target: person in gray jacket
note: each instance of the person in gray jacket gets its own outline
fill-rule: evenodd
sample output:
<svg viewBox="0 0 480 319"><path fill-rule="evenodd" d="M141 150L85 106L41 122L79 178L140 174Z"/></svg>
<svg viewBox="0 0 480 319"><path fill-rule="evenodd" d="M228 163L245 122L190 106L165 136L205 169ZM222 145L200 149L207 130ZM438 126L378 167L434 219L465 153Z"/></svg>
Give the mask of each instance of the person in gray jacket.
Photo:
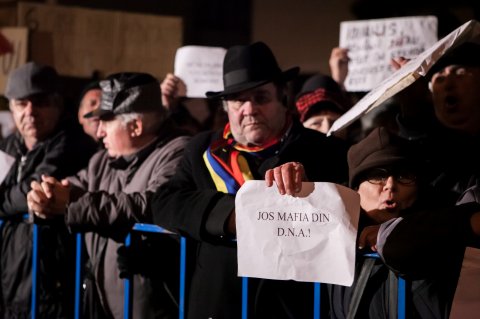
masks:
<svg viewBox="0 0 480 319"><path fill-rule="evenodd" d="M170 178L181 157L188 137L173 127L165 117L165 111L162 107L160 85L153 76L143 73L117 73L100 82L102 97L100 108L84 116L99 116L100 122L97 134L103 141L105 149L94 155L87 168L76 175L60 181L48 176L42 176L42 182L33 182L28 197L29 208L39 217L46 218L65 213L65 221L70 230L85 232L85 241L95 288L90 291L88 312L95 318L123 318L123 283L121 279L123 267L117 267L118 252L126 252L122 242L135 223L151 223L152 217L147 205L152 193ZM164 236L162 241L143 236L137 240L138 247L158 249L155 254L142 254L136 264L144 267L132 267L125 269L135 273L133 279L133 318L172 318L179 315L172 292L168 281L179 277L170 274L168 267L179 260L169 252L178 243L175 239Z"/></svg>

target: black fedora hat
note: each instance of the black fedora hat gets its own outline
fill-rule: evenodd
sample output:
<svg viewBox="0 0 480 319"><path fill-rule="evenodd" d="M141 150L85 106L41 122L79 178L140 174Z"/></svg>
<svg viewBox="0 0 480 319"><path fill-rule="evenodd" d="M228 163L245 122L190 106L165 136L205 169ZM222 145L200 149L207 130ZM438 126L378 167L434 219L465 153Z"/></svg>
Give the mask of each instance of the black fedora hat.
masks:
<svg viewBox="0 0 480 319"><path fill-rule="evenodd" d="M273 81L279 81L286 82L294 78L299 72L300 68L296 67L283 71L279 67L275 57L269 47L264 42L256 42L250 45L242 45L234 46L228 49L223 62L223 76L224 90L219 92L207 92L206 95L209 98L214 98L223 97L257 87Z"/></svg>

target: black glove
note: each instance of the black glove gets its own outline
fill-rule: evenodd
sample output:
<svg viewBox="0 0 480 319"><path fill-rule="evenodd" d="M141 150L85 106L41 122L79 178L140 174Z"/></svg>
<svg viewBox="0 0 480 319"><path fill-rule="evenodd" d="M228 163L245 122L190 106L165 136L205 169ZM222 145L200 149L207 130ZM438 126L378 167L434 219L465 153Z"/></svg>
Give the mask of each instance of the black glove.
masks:
<svg viewBox="0 0 480 319"><path fill-rule="evenodd" d="M168 274L172 268L178 270L178 241L163 235L157 235L148 237L132 236L131 245L129 246L121 245L117 250L117 264L119 271L119 276L121 279L130 277L135 274L140 274L149 277L169 276Z"/></svg>
<svg viewBox="0 0 480 319"><path fill-rule="evenodd" d="M119 277L123 279L130 277L135 273L138 271L135 268L135 262L133 262L134 258L132 255L135 253L131 246L127 247L125 245L121 245L117 250L117 264L119 271Z"/></svg>

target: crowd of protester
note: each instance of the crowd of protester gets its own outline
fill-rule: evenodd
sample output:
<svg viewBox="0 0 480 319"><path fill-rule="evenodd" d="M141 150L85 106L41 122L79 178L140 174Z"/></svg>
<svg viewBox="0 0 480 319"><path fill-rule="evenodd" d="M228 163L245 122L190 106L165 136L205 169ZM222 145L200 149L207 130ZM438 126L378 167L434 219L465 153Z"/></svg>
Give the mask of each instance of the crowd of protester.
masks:
<svg viewBox="0 0 480 319"><path fill-rule="evenodd" d="M133 285L132 319L179 317L178 282L179 241L176 235L145 234L133 236L130 246L124 240L136 223L155 224L188 239L186 318L242 318L242 280L237 274L237 260L235 195L246 180L265 180L268 187L275 184L281 194L294 195L301 191L302 181L330 182L348 186L359 193L361 212L358 231L354 284L350 287L328 284L322 295L322 316L329 318L391 318L396 316L396 279L408 279L406 318L468 318L480 311L480 291L466 288L465 283L480 279L479 249L480 231L479 157L474 150L480 143L480 44L469 41L451 49L436 62L427 74L395 97L398 107L388 120L369 130L355 127L340 134L326 135L333 122L352 107L353 102L343 84L348 73L348 50L334 47L329 63L332 74L315 74L308 78L298 92L292 92L291 85L301 71L298 67L282 70L270 48L263 42L228 47L223 63L223 91L207 92L205 98L186 98L184 80L170 73L162 81L145 72L119 72L84 86L76 106L64 105L56 69L32 61L15 69L8 77L5 93L16 131L0 140L1 155L13 161L0 185L0 318L29 318L31 311L32 271L32 231L34 223L40 231L38 299L38 318L72 318L73 312L75 258L74 233L84 233L83 247L87 257L83 267L82 318L123 318L124 278L130 278ZM304 282L251 278L248 293L248 318L313 318L313 285ZM366 251L380 254L378 259L363 258ZM397 69L407 61L400 58L391 62Z"/></svg>

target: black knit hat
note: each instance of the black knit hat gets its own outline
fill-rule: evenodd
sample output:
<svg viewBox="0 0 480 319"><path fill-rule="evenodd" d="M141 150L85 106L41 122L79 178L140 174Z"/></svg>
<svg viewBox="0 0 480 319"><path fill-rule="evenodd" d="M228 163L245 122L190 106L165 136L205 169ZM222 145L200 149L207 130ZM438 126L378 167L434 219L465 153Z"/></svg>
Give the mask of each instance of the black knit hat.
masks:
<svg viewBox="0 0 480 319"><path fill-rule="evenodd" d="M349 183L350 187L356 187L359 183L359 177L365 172L373 168L394 166L399 165L404 165L409 168L419 167L421 163L420 158L416 156L413 148L408 141L390 132L384 127L377 127L369 135L356 144L352 145L348 151Z"/></svg>
<svg viewBox="0 0 480 319"><path fill-rule="evenodd" d="M285 71L281 71L275 57L269 47L264 42L256 42L250 45L240 45L229 48L226 53L223 64L223 75L224 91L216 92L206 92L207 98L215 98L237 93L250 89L252 89L273 81L279 81L286 82L294 78L299 72L299 67L292 68Z"/></svg>

